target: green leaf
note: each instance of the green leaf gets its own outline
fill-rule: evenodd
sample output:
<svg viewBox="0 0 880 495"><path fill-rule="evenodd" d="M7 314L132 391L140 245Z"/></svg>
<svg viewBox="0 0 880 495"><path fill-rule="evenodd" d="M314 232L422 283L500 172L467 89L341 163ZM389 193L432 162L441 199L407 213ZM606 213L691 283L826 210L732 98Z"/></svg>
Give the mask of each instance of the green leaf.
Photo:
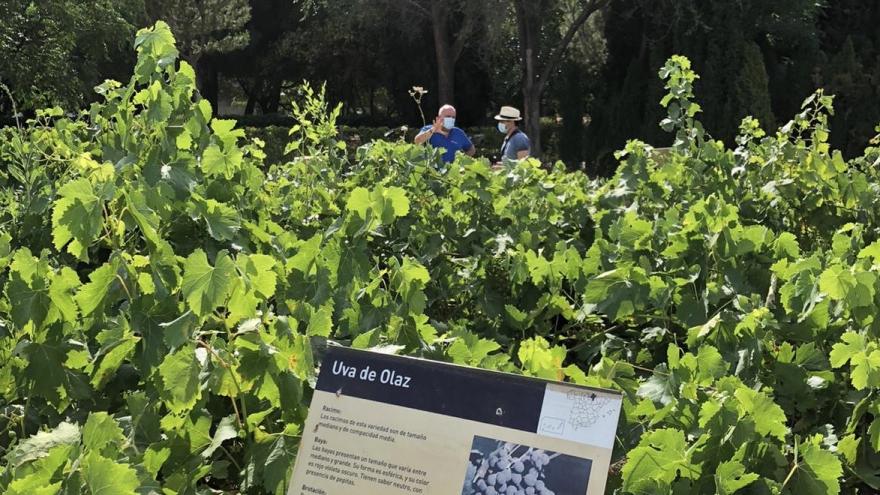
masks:
<svg viewBox="0 0 880 495"><path fill-rule="evenodd" d="M233 208L228 205L211 199L197 201L195 210L196 214L205 220L210 236L219 241L234 240L236 237L241 227L241 219L239 213Z"/></svg>
<svg viewBox="0 0 880 495"><path fill-rule="evenodd" d="M869 437L871 447L875 452L880 451L880 417L875 417L872 421L869 427L867 432Z"/></svg>
<svg viewBox="0 0 880 495"><path fill-rule="evenodd" d="M244 129L234 129L238 121L231 119L215 119L211 121L211 128L214 133L215 137L221 141L227 149L235 146L239 137L240 138L246 137Z"/></svg>
<svg viewBox="0 0 880 495"><path fill-rule="evenodd" d="M874 264L880 264L880 241L876 241L861 250L858 255L858 259L871 258Z"/></svg>
<svg viewBox="0 0 880 495"><path fill-rule="evenodd" d="M638 390L638 396L647 398L665 406L673 402L676 398L680 384L678 378L673 374L668 372L666 365L662 363L655 368L656 372L647 380L641 383Z"/></svg>
<svg viewBox="0 0 880 495"><path fill-rule="evenodd" d="M164 387L162 391L163 400L170 411L176 413L182 413L191 410L201 397L201 389L199 375L201 367L196 357L195 349L191 346L186 346L174 353L167 356L159 367L159 371Z"/></svg>
<svg viewBox="0 0 880 495"><path fill-rule="evenodd" d="M52 305L63 321L72 322L76 322L78 315L78 309L74 299L75 290L80 287L80 281L75 271L68 267L63 267L53 276L49 291L49 294L52 301Z"/></svg>
<svg viewBox="0 0 880 495"><path fill-rule="evenodd" d="M841 300L847 297L848 293L857 285L857 281L851 272L845 267L838 265L834 265L823 272L819 279L819 286L822 291L829 295L833 300Z"/></svg>
<svg viewBox="0 0 880 495"><path fill-rule="evenodd" d="M860 353L853 356L851 360L851 379L853 386L856 390L862 390L869 387L875 387L880 386L880 350L873 350L870 354L864 353Z"/></svg>
<svg viewBox="0 0 880 495"><path fill-rule="evenodd" d="M474 333L466 331L462 331L456 334L456 338L446 351L448 356L451 357L454 363L475 366L480 366L484 360L492 353L502 348L497 342L480 337Z"/></svg>
<svg viewBox="0 0 880 495"><path fill-rule="evenodd" d="M277 281L277 277L274 270L275 264L275 260L270 256L259 254L255 254L247 256L242 255L237 258L236 263L243 274L254 291L264 298L271 298L275 293Z"/></svg>
<svg viewBox="0 0 880 495"><path fill-rule="evenodd" d="M651 493L653 488L660 486L668 487L679 475L685 478L697 479L700 474L700 467L692 463L683 432L673 429L661 429L648 432L642 438L637 447L628 452L627 461L622 470L623 489L627 492L636 493Z"/></svg>
<svg viewBox="0 0 880 495"><path fill-rule="evenodd" d="M151 445L144 453L144 459L143 464L145 469L155 478L161 468L171 455L171 448L155 445Z"/></svg>
<svg viewBox="0 0 880 495"><path fill-rule="evenodd" d="M372 200L370 196L370 192L366 189L362 187L358 187L351 191L351 192L346 203L346 209L349 211L354 212L362 219L366 219L367 215L367 211L372 207Z"/></svg>
<svg viewBox="0 0 880 495"><path fill-rule="evenodd" d="M87 179L77 179L66 184L58 190L58 198L55 202L52 217L53 242L56 249L61 249L66 246L69 253L84 261L88 261L87 248L99 238L103 226L102 199Z"/></svg>
<svg viewBox="0 0 880 495"><path fill-rule="evenodd" d="M550 343L542 337L538 336L521 342L517 355L525 371L531 375L553 380L562 380L565 375L563 369L563 363L567 354L566 348L561 346L550 346Z"/></svg>
<svg viewBox="0 0 880 495"><path fill-rule="evenodd" d="M849 465L855 465L857 458L857 454L862 438L856 437L853 433L844 437L838 442L837 449ZM874 422L875 424L877 422L876 418ZM877 450L876 446L874 450Z"/></svg>
<svg viewBox="0 0 880 495"><path fill-rule="evenodd" d="M850 378L854 387L859 390L880 385L880 352L873 343L869 345L863 335L852 332L847 332L841 336L842 341L834 345L830 354L830 362L833 368L839 368L849 362L851 366Z"/></svg>
<svg viewBox="0 0 880 495"><path fill-rule="evenodd" d="M406 216L409 212L410 208L410 203L405 190L395 186L376 190L381 191L382 203L381 216L383 224L387 225L392 223L395 218Z"/></svg>
<svg viewBox="0 0 880 495"><path fill-rule="evenodd" d="M136 495L135 491L140 485L136 471L127 464L119 463L103 457L93 452L86 455L82 463L82 472L84 484L90 495Z"/></svg>
<svg viewBox="0 0 880 495"><path fill-rule="evenodd" d="M210 445L200 454L205 458L210 458L217 449L221 446L224 441L238 437L237 420L236 422L235 416L227 416L221 420L216 429Z"/></svg>
<svg viewBox="0 0 880 495"><path fill-rule="evenodd" d="M121 443L125 438L122 430L113 418L109 416L106 412L98 412L90 414L83 428L83 444L87 452L91 451L104 454L104 450L108 445L116 447L116 444Z"/></svg>
<svg viewBox="0 0 880 495"><path fill-rule="evenodd" d="M111 286L116 282L117 269L115 265L106 263L89 274L89 278L90 282L82 286L76 296L76 300L82 312L83 316L90 316L100 307L111 290Z"/></svg>
<svg viewBox="0 0 880 495"><path fill-rule="evenodd" d="M784 442L787 431L785 414L780 406L764 393L747 388L739 388L734 394L738 401L738 408L741 416L748 416L754 421L756 430L760 435L771 435Z"/></svg>
<svg viewBox="0 0 880 495"><path fill-rule="evenodd" d="M169 322L161 323L159 325L163 330L163 338L165 343L172 348L177 348L188 342L192 336L193 331L198 327L198 319L192 311L188 311L179 317Z"/></svg>
<svg viewBox="0 0 880 495"><path fill-rule="evenodd" d="M50 318L50 311L52 303L49 293L50 282L47 280L45 272L49 270L47 263L32 256L29 250L25 248L16 252L10 267L10 278L6 290L6 294L11 306L10 315L13 323L19 328L23 328L31 321L35 326L40 327Z"/></svg>
<svg viewBox="0 0 880 495"><path fill-rule="evenodd" d="M225 303L230 291L235 273L235 266L225 250L218 253L214 268L209 264L205 252L200 249L189 255L184 264L184 275L181 290L189 306L197 316L205 316Z"/></svg>
<svg viewBox="0 0 880 495"><path fill-rule="evenodd" d="M848 293L846 300L851 308L870 307L874 306L875 288L875 284L877 280L877 276L871 272L860 272L855 275L856 283L855 287Z"/></svg>
<svg viewBox="0 0 880 495"><path fill-rule="evenodd" d="M139 51L157 58L163 58L177 54L175 39L168 25L162 21L157 21L153 27L140 30L137 34L134 47Z"/></svg>
<svg viewBox="0 0 880 495"><path fill-rule="evenodd" d="M297 253L292 257L288 263L289 269L298 271L305 275L309 275L316 258L321 251L322 238L321 234L316 234L308 240L299 242Z"/></svg>
<svg viewBox="0 0 880 495"><path fill-rule="evenodd" d="M846 364L854 356L860 353L863 353L866 348L866 341L863 335L853 332L846 332L841 337L842 342L834 344L831 352L829 356L832 367L839 368Z"/></svg>
<svg viewBox="0 0 880 495"><path fill-rule="evenodd" d="M795 235L788 232L782 232L776 239L773 246L776 257L781 258L786 257L790 259L796 259L800 258L800 253L801 253L799 244Z"/></svg>
<svg viewBox="0 0 880 495"><path fill-rule="evenodd" d="M734 461L726 461L719 464L715 474L716 492L719 495L731 495L757 480L760 477L754 473L750 473L746 474L746 469L740 462Z"/></svg>
<svg viewBox="0 0 880 495"><path fill-rule="evenodd" d="M306 334L310 336L330 337L332 333L332 322L333 306L332 301L322 306L321 308L313 312L309 322Z"/></svg>
<svg viewBox="0 0 880 495"><path fill-rule="evenodd" d="M792 480L792 494L801 495L838 495L840 491L839 479L843 474L841 462L833 453L823 450L818 446L811 444L804 444L799 453L801 458L798 463L796 472Z"/></svg>
<svg viewBox="0 0 880 495"><path fill-rule="evenodd" d="M27 462L43 458L49 455L50 450L59 445L77 445L80 441L80 429L77 425L66 422L62 422L51 431L41 431L19 443L6 457L10 466L17 467Z"/></svg>
<svg viewBox="0 0 880 495"><path fill-rule="evenodd" d="M29 461L26 467L16 472L19 477L13 480L4 491L4 495L54 495L59 494L62 482L57 480L61 479L65 470L72 459L78 452L74 440L69 443L61 444L50 448L46 454L38 459ZM20 476L29 471L28 475Z"/></svg>
<svg viewBox="0 0 880 495"><path fill-rule="evenodd" d="M232 149L222 150L220 146L216 144L211 144L205 150L201 158L201 170L209 177L224 177L228 180L233 178L237 172L241 169L243 156L242 151L233 146Z"/></svg>
<svg viewBox="0 0 880 495"><path fill-rule="evenodd" d="M30 343L25 348L25 353L28 361L25 370L25 375L31 386L30 393L35 396L43 397L49 400L53 406L58 407L62 409L66 407L66 401L74 389L84 385L79 383L79 377L65 367L67 355L67 348L63 343Z"/></svg>

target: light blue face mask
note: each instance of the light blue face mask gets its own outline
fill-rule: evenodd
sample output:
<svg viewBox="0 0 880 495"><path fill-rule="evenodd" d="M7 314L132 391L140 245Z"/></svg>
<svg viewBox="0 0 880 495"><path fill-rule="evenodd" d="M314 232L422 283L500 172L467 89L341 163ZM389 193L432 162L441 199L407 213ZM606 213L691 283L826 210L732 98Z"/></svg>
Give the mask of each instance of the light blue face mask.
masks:
<svg viewBox="0 0 880 495"><path fill-rule="evenodd" d="M500 121L497 125L497 128L500 133L505 134L507 133L507 126L505 123L501 122Z"/></svg>
<svg viewBox="0 0 880 495"><path fill-rule="evenodd" d="M446 129L452 129L455 125L455 118L453 117L447 117L443 118L443 127Z"/></svg>

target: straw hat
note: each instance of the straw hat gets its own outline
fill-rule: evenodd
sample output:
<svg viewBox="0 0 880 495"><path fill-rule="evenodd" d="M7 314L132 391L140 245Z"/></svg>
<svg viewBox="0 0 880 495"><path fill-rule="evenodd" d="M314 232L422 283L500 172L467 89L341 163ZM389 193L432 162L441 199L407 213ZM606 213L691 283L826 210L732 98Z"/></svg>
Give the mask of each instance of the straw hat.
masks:
<svg viewBox="0 0 880 495"><path fill-rule="evenodd" d="M518 121L522 120L520 112L518 109L510 106L502 106L499 114L494 117L495 120L504 121Z"/></svg>

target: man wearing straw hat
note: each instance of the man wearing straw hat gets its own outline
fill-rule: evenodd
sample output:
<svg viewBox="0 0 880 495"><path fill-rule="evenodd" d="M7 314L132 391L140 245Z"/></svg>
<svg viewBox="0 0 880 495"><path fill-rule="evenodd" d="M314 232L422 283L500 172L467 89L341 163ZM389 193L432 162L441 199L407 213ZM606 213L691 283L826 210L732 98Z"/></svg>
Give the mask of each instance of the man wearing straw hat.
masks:
<svg viewBox="0 0 880 495"><path fill-rule="evenodd" d="M520 110L510 106L502 106L498 115L494 117L498 122L497 126L499 131L506 135L501 148L501 155L502 159L516 160L523 159L529 156L530 150L530 141L527 135L518 128L517 122L521 120Z"/></svg>

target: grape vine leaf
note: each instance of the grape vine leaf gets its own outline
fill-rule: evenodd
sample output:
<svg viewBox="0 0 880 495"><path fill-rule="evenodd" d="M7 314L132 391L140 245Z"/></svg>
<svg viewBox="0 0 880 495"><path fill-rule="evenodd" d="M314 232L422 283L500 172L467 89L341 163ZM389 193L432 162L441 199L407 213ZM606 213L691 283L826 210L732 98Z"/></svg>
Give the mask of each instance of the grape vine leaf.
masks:
<svg viewBox="0 0 880 495"><path fill-rule="evenodd" d="M10 466L15 467L19 466L27 462L46 457L53 448L60 445L77 445L80 441L80 428L75 424L67 422L63 422L50 431L41 431L19 443L7 456L8 461Z"/></svg>
<svg viewBox="0 0 880 495"><path fill-rule="evenodd" d="M719 495L731 495L757 480L760 477L754 473L747 473L745 468L739 461L726 461L719 464L715 474L716 492Z"/></svg>
<svg viewBox="0 0 880 495"><path fill-rule="evenodd" d="M835 343L829 356L832 367L839 368L849 362L851 366L850 378L853 385L857 390L862 390L869 386L873 386L880 382L880 350L876 349L875 344L867 342L864 335L853 332L846 332L841 337L842 342Z"/></svg>
<svg viewBox="0 0 880 495"><path fill-rule="evenodd" d="M111 288L112 285L116 280L117 267L110 263L106 263L88 275L90 282L82 286L76 296L76 300L82 312L83 316L89 316L102 305Z"/></svg>
<svg viewBox="0 0 880 495"><path fill-rule="evenodd" d="M216 450L221 446L224 441L238 437L238 431L236 425L236 420L234 416L227 416L222 419L218 425L212 438L210 445L201 453L202 457L207 458L211 457Z"/></svg>
<svg viewBox="0 0 880 495"><path fill-rule="evenodd" d="M785 414L781 407L765 394L748 388L743 387L735 390L734 395L738 401L738 407L741 417L746 415L752 418L757 432L763 435L771 435L784 442L787 431Z"/></svg>
<svg viewBox="0 0 880 495"><path fill-rule="evenodd" d="M834 265L825 270L820 276L819 281L819 286L822 291L829 295L833 300L841 300L846 298L850 291L854 289L857 285L857 281L851 272L846 268L840 265Z"/></svg>
<svg viewBox="0 0 880 495"><path fill-rule="evenodd" d="M103 451L108 446L114 446L124 440L124 433L114 419L105 412L96 412L90 414L82 430L83 444L87 452L92 451L104 455L109 454Z"/></svg>
<svg viewBox="0 0 880 495"><path fill-rule="evenodd" d="M309 336L330 337L332 332L332 323L333 305L332 301L330 301L313 312L308 324L306 334Z"/></svg>
<svg viewBox="0 0 880 495"><path fill-rule="evenodd" d="M843 474L842 466L838 457L832 453L822 449L818 446L808 442L802 446L799 453L801 457L798 463L796 472L793 477L791 493L798 495L838 495L840 491L839 479Z"/></svg>
<svg viewBox="0 0 880 495"><path fill-rule="evenodd" d="M136 495L136 490L140 485L136 471L126 464L116 462L101 456L97 453L93 452L86 455L82 463L82 472L84 484L91 495Z"/></svg>
<svg viewBox="0 0 880 495"><path fill-rule="evenodd" d="M63 471L71 460L72 453L76 451L75 444L78 440L78 435L69 442L54 446L38 459L28 463L24 476L17 472L18 477L11 482L5 489L4 495L57 495L61 490Z"/></svg>
<svg viewBox="0 0 880 495"><path fill-rule="evenodd" d="M6 294L11 306L10 315L13 323L19 328L23 328L27 323L32 321L36 327L40 327L48 316L51 305L51 300L48 293L49 283L41 272L46 271L45 263L32 256L31 252L26 247L16 252L10 266L9 281L6 288Z"/></svg>
<svg viewBox="0 0 880 495"><path fill-rule="evenodd" d="M638 446L629 452L627 462L622 469L623 483L623 489L628 492L639 493L649 493L644 490L654 488L659 483L667 487L680 475L686 478L696 479L700 474L700 466L693 463L682 431L666 428L648 432L642 438Z"/></svg>
<svg viewBox="0 0 880 495"><path fill-rule="evenodd" d="M200 249L192 253L186 260L184 264L184 274L181 289L186 301L197 316L204 316L225 303L230 290L235 272L235 266L225 250L217 254L215 266L211 266L204 251Z"/></svg>
<svg viewBox="0 0 880 495"><path fill-rule="evenodd" d="M89 260L87 249L100 235L103 224L103 201L88 179L77 179L62 186L58 191L58 198L55 203L52 216L53 234L53 242L56 249L60 250L66 246L68 252L84 262Z"/></svg>
<svg viewBox="0 0 880 495"><path fill-rule="evenodd" d="M182 348L175 353L168 355L159 367L159 372L165 386L161 393L165 402L171 412L180 413L185 412L191 409L201 397L201 390L199 376L200 366L195 354L195 350L191 345Z"/></svg>

